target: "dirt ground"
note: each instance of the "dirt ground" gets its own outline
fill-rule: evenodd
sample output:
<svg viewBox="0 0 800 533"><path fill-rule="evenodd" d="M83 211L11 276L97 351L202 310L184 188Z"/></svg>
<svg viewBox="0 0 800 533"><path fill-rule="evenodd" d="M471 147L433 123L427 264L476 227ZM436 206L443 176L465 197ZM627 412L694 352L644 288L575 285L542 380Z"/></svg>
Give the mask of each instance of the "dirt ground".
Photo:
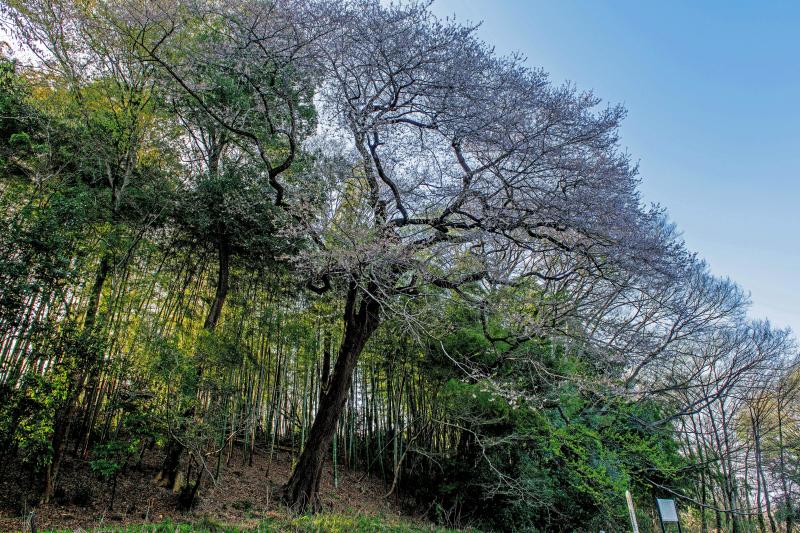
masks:
<svg viewBox="0 0 800 533"><path fill-rule="evenodd" d="M30 480L14 474L12 465L6 465L0 472L0 531L28 531L30 512L34 512L37 529L89 529L104 526L110 527L169 519L176 522L189 522L209 518L217 522L232 524L257 524L258 520L270 517L270 513L286 514L287 510L272 495L272 491L288 479L291 468L290 453L280 451L269 461L266 453L257 453L253 459L253 465L243 464L242 456L235 450L228 466L223 464L216 485L207 478L195 507L186 513L178 510L178 497L170 490L161 487L154 481L162 459L157 453L146 453L140 468L128 468L118 479L113 510L109 510L110 485L91 470L88 462L72 459L63 464L55 496L50 504L33 506L35 492ZM351 472L339 466L339 488L334 487L332 464L326 464L320 488L321 498L325 510L336 513L404 516L398 502L385 498L386 488L381 480L363 477L362 472Z"/></svg>

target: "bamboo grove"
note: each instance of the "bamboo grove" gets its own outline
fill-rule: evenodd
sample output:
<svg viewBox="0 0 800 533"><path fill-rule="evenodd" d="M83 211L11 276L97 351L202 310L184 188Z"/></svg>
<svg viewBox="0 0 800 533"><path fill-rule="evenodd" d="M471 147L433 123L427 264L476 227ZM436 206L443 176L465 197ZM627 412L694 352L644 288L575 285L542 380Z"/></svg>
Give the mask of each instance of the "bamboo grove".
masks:
<svg viewBox="0 0 800 533"><path fill-rule="evenodd" d="M24 475L25 485L12 497L57 500L63 464L84 461L115 490L117 477L153 453L162 459L153 481L183 509L190 509L226 467L287 453L295 470L283 487L255 486L254 491L274 490L291 508L315 510L323 468L338 482L343 469L379 478L390 497L443 524L500 530L618 530L627 527L626 489L634 494L643 532L655 528L653 497L676 497L687 527L705 531L792 531L798 511L800 440L796 348L789 333L747 318L747 295L730 280L715 278L695 255L687 251L661 209L641 206L635 168L618 146L617 129L625 111L551 80L514 57L500 58L466 26L433 18L426 4L331 1L106 2L37 0L2 5L2 26L12 38L0 65L0 422L1 476Z"/></svg>

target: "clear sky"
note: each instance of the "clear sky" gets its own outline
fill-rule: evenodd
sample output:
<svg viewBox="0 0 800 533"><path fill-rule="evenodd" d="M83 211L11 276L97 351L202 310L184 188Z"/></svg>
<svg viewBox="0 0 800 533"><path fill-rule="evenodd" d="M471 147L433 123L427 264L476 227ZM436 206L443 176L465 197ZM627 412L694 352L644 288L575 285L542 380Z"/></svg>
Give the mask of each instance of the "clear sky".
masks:
<svg viewBox="0 0 800 533"><path fill-rule="evenodd" d="M461 21L483 22L478 34L500 53L522 52L530 65L544 68L555 82L572 81L579 89L591 89L607 102L624 104L629 112L621 132L622 144L640 164L643 200L663 204L683 233L688 246L707 260L715 274L732 278L752 294L752 317L769 318L776 327L788 326L800 334L800 53L800 1L745 1L528 0L434 0L433 9L439 16L454 16Z"/></svg>

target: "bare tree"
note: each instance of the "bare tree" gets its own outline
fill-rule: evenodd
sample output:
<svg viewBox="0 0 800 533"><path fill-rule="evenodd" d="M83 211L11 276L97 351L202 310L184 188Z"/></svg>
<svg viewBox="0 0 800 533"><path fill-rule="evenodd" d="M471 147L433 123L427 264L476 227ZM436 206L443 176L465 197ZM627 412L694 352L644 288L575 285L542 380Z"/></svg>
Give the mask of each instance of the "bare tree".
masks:
<svg viewBox="0 0 800 533"><path fill-rule="evenodd" d="M702 513L711 508L717 516L718 528L723 515L733 530L741 530L745 518L754 516L765 530L764 511L769 519L771 529L775 527L771 498L776 488L766 475L766 457L771 454L766 443L771 441L775 432L773 391L775 382L785 371L784 363L793 350L792 340L787 331L773 329L765 322L739 322L730 328L718 330L694 340L695 365L702 363L701 371L691 373L691 378L682 387L674 389L670 394L684 423L679 424L700 472L703 485L700 501L695 501ZM707 503L705 492L711 493L712 503Z"/></svg>
<svg viewBox="0 0 800 533"><path fill-rule="evenodd" d="M315 220L322 245L307 257L319 290L340 283L345 286L344 336L331 379L295 471L285 487L285 498L295 506L314 505L323 462L347 395L352 371L364 346L386 313L403 314L402 297L422 297L431 288L443 289L468 298L471 291L526 282L602 276L619 269L658 269L671 243L659 213L642 211L636 191L635 169L617 148L616 129L624 111L618 107L596 109L600 101L590 94L551 85L542 72L526 68L518 58L497 58L474 35L473 28L438 21L421 5L385 7L375 2L349 12L343 24L323 39L318 59L323 77L318 101L324 129L317 140L329 150L338 140L342 164L335 173L327 164L319 172L329 180L334 208Z"/></svg>

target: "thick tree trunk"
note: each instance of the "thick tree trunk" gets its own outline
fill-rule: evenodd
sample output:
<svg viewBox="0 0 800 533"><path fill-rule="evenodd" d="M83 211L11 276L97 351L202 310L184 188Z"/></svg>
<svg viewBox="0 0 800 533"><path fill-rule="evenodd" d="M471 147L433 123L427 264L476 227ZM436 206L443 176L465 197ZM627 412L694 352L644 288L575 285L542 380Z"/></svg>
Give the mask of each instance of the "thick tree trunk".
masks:
<svg viewBox="0 0 800 533"><path fill-rule="evenodd" d="M369 295L374 291L360 289L355 283L351 283L347 297L344 316L345 329L335 365L327 387L320 399L320 404L300 458L289 480L282 490L282 495L286 503L296 509L319 508L318 494L323 465L328 454L337 425L347 399L353 372L359 357L365 345L380 323L380 304Z"/></svg>
<svg viewBox="0 0 800 533"><path fill-rule="evenodd" d="M214 331L221 315L229 289L231 247L228 239L222 231L217 235L218 273L214 299L212 303L203 326L204 330L210 332ZM184 447L172 434L167 444L165 459L156 480L167 486L174 488L175 481ZM213 128L209 133L211 141L208 156L208 168L210 176L218 176L220 159L226 143L224 138L218 138ZM184 419L194 417L196 406L192 405L181 414ZM198 365L197 372L198 384L203 372L202 365Z"/></svg>
<svg viewBox="0 0 800 533"><path fill-rule="evenodd" d="M223 237L218 244L218 253L219 267L214 300L204 323L204 329L208 331L214 331L219 320L229 289L230 267L230 258L231 256L230 247Z"/></svg>
<svg viewBox="0 0 800 533"><path fill-rule="evenodd" d="M111 270L111 259L110 252L107 251L102 258L95 277L94 283L90 292L90 296L84 321L84 331L93 332L99 310L99 306L102 293L107 277Z"/></svg>

